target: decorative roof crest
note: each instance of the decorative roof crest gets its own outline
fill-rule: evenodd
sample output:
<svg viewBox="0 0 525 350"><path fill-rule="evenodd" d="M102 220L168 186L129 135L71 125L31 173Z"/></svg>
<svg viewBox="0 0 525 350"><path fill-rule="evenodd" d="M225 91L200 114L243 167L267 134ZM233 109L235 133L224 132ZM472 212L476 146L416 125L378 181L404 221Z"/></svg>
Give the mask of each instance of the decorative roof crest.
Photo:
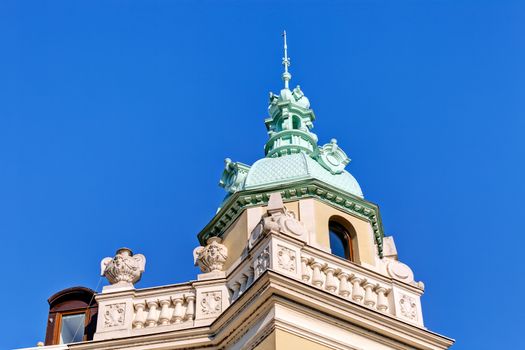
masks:
<svg viewBox="0 0 525 350"><path fill-rule="evenodd" d="M282 77L282 78L284 82L284 87L285 89L289 89L289 82L291 78L291 74L289 73L288 69L291 64L290 58L288 57L287 50L287 41L286 32L284 29L282 36L283 36L284 46L284 56L282 62L282 63L284 67L284 71Z"/></svg>
<svg viewBox="0 0 525 350"><path fill-rule="evenodd" d="M282 61L284 68L282 75L284 86L277 95L271 92L269 96L268 117L264 120L269 138L264 147L265 157L268 161L259 160L251 166L225 159L225 167L219 185L227 191L228 195L254 187L259 187L277 182L284 183L293 179L308 177L315 178L337 187L349 193L362 197L362 192L356 180L345 169L350 160L346 154L337 144L335 139L324 145L318 145L318 137L312 130L314 126L315 115L310 106L310 102L299 85L290 91L289 84L291 77L289 70L291 60L288 55L287 34L285 30L282 35L284 53ZM286 157L291 155L300 155L305 157ZM274 159L273 163L267 159Z"/></svg>

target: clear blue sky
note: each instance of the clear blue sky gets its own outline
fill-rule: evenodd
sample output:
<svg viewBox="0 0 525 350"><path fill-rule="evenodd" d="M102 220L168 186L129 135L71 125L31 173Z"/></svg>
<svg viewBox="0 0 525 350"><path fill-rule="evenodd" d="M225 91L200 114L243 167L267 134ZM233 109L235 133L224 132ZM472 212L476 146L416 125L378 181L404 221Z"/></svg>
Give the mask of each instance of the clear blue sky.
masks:
<svg viewBox="0 0 525 350"><path fill-rule="evenodd" d="M300 84L317 115L314 130L323 144L334 136L353 160L347 168L359 181L367 199L380 205L386 233L395 237L401 260L412 266L417 278L428 287L422 301L427 328L457 339L456 349L524 349L523 293L525 285L521 267L524 241L523 217L525 138L525 2L516 1L337 1L277 2L246 1L36 1L4 0L0 2L0 246L2 258L0 348L32 346L45 337L47 298L55 292L74 285L97 287L100 260L123 245L147 256L146 272L138 287L176 283L195 278L192 256L197 234L211 218L225 193L217 186L225 157L251 164L263 155L268 92L281 89L281 30L288 30L293 85Z"/></svg>

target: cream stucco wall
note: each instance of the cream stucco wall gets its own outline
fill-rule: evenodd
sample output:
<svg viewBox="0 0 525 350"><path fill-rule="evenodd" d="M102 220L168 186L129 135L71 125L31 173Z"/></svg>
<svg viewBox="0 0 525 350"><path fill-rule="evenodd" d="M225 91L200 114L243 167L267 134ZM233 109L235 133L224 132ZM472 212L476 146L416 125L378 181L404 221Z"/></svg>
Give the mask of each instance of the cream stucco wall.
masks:
<svg viewBox="0 0 525 350"><path fill-rule="evenodd" d="M228 258L226 261L224 268L225 270L229 268L242 254L243 250L245 249L248 238L248 230L247 226L248 222L248 210L244 210L241 214L235 221L228 229L223 236L223 243L228 250Z"/></svg>
<svg viewBox="0 0 525 350"><path fill-rule="evenodd" d="M325 346L291 333L281 330L277 329L267 336L262 342L257 345L254 349L259 350L287 350L291 349L310 350L323 350L332 349L332 348Z"/></svg>
<svg viewBox="0 0 525 350"><path fill-rule="evenodd" d="M370 265L375 265L375 261L376 249L374 244L373 233L371 225L368 221L358 218L329 205L317 200L314 200L315 225L314 223L316 243L330 251L328 224L331 217L337 216L349 222L355 228L357 239L357 247L354 246L355 259L357 263L366 263Z"/></svg>
<svg viewBox="0 0 525 350"><path fill-rule="evenodd" d="M260 343L253 349L257 350L272 350L276 349L276 331L273 331Z"/></svg>
<svg viewBox="0 0 525 350"><path fill-rule="evenodd" d="M306 339L294 334L289 333L285 331L279 330L275 330L276 336L276 349L282 350L287 349L313 350L317 350L334 349L329 347L316 343L310 340Z"/></svg>
<svg viewBox="0 0 525 350"><path fill-rule="evenodd" d="M353 245L354 249L354 259L356 263L364 263L373 266L377 263L375 258L376 252L371 224L367 221L356 217L316 199L310 198L285 203L286 208L295 213L297 218L303 223L310 233L309 244L326 251L330 252L328 225L330 218L336 216L352 225L356 233L356 237ZM223 236L223 243L227 248L229 257L225 265L226 270L239 259L245 251L250 234L266 211L266 206L247 208L241 214L228 229Z"/></svg>

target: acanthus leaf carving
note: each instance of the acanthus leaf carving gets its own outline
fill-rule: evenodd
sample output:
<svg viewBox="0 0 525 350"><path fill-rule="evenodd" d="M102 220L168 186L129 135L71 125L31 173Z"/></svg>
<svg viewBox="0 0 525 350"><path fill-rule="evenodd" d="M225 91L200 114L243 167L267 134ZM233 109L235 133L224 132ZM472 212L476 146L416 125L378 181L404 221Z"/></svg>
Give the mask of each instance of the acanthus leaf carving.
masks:
<svg viewBox="0 0 525 350"><path fill-rule="evenodd" d="M200 246L194 249L193 256L194 254L194 261L195 265L200 267L201 271L205 273L210 272L215 272L222 271L225 262L227 258L227 247L220 243L222 238L216 237L209 238L205 247Z"/></svg>
<svg viewBox="0 0 525 350"><path fill-rule="evenodd" d="M139 281L145 269L146 257L141 254L134 255L130 249L126 248L121 248L117 250L115 257L106 257L101 262L101 276L105 276L111 284L121 284L126 285L133 284Z"/></svg>

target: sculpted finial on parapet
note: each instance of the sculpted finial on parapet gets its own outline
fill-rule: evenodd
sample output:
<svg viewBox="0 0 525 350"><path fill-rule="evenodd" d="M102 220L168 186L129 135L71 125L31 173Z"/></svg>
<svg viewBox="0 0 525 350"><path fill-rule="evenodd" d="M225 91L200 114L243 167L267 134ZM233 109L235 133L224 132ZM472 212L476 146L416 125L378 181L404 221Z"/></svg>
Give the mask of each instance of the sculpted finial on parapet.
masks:
<svg viewBox="0 0 525 350"><path fill-rule="evenodd" d="M133 255L133 252L127 248L121 248L117 250L115 257L106 257L101 262L101 276L105 276L111 284L126 287L133 287L133 284L139 281L145 268L146 259L144 255L140 254Z"/></svg>
<svg viewBox="0 0 525 350"><path fill-rule="evenodd" d="M194 261L195 265L200 267L201 271L204 273L214 272L218 272L222 271L225 262L227 258L227 248L221 242L221 238L217 237L212 237L207 240L207 246L200 246L194 249Z"/></svg>

